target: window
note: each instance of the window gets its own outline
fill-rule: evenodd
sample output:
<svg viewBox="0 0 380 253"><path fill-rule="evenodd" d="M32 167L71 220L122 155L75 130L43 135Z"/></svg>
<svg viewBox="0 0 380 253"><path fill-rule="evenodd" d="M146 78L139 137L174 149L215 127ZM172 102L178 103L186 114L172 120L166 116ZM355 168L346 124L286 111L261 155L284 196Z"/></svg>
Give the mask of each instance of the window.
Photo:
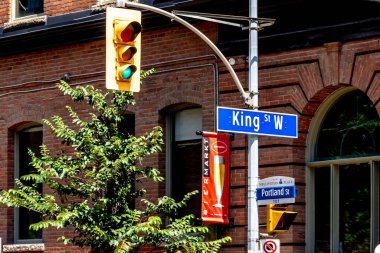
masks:
<svg viewBox="0 0 380 253"><path fill-rule="evenodd" d="M330 110L323 121L319 133L316 150L316 156L315 160L323 160L350 157L356 157L380 154L380 131L378 114L370 100L359 91L348 93L336 103Z"/></svg>
<svg viewBox="0 0 380 253"><path fill-rule="evenodd" d="M122 125L121 123L118 127L119 127L119 131L121 131L130 135L135 135L135 114L129 112L124 115L125 122L124 120ZM135 199L131 199L133 200L128 201L128 205L130 209L134 209L136 206ZM135 189L135 185L133 182L132 188L133 192Z"/></svg>
<svg viewBox="0 0 380 253"><path fill-rule="evenodd" d="M171 143L167 147L167 176L167 194L171 196L177 200L181 200L186 193L196 190L200 193L191 198L187 205L188 209L181 213L182 215L192 213L196 215L196 217L200 217L201 199L201 193L200 195L201 185L202 169L201 146L202 148L201 136L196 135L196 131L201 130L202 126L201 108L191 108L178 111L169 115L167 118L167 143Z"/></svg>
<svg viewBox="0 0 380 253"><path fill-rule="evenodd" d="M370 100L360 91L355 90L344 94L334 99L334 103L325 112L316 136L312 157L313 161L308 163L310 181L307 211L309 215L308 224L308 235L311 241L308 245L308 252L358 252L372 252L379 241L379 186L380 138L379 134L380 122L376 109Z"/></svg>
<svg viewBox="0 0 380 253"><path fill-rule="evenodd" d="M34 169L29 165L30 161L30 157L28 153L28 149L30 149L37 154L39 153L39 148L42 144L42 126L32 126L34 127L25 128L21 130L16 133L15 172L15 178L19 178L24 175L31 173ZM15 241L32 240L36 240L40 241L42 237L42 232L29 230L29 225L36 222L40 220L41 218L40 214L30 211L24 208L16 208L15 211ZM42 192L42 184L40 189Z"/></svg>
<svg viewBox="0 0 380 253"><path fill-rule="evenodd" d="M33 15L41 13L43 13L43 0L14 0L14 8L15 12L14 17L17 18Z"/></svg>

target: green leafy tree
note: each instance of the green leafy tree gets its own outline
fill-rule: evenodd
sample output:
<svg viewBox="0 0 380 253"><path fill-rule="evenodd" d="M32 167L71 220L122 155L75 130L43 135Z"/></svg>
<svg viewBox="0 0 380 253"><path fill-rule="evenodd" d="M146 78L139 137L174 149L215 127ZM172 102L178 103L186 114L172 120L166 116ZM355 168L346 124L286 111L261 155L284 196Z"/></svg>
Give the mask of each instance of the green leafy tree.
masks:
<svg viewBox="0 0 380 253"><path fill-rule="evenodd" d="M133 93L117 91L103 92L91 86L72 88L62 80L58 85L59 89L75 101L88 103L93 109L87 120L82 120L70 106L66 106L73 123L72 127L64 122L62 117L55 115L43 121L51 130L67 147L55 154L42 144L39 156L30 151L31 164L35 172L16 180L17 188L0 191L0 202L10 207L23 207L41 214L42 220L31 225L29 229L38 230L49 227L64 228L73 228L74 237L59 237L65 243L72 243L81 247L87 247L93 252L132 252L143 246L160 247L170 252L217 252L221 245L231 240L227 237L207 242L208 228L197 223L194 215L177 217L178 210L186 205L186 201L197 192L192 192L185 195L182 201L177 202L170 197L164 196L156 200L145 200L146 184L158 183L163 180L156 168L141 165L143 158L158 152L163 142L161 127L154 127L150 132L137 137L129 134L125 129L127 108L135 103ZM42 183L48 191L42 193L38 188ZM135 208L135 201L142 201L142 204ZM150 75L149 71L142 74L143 76ZM170 222L163 222L163 218L167 218Z"/></svg>

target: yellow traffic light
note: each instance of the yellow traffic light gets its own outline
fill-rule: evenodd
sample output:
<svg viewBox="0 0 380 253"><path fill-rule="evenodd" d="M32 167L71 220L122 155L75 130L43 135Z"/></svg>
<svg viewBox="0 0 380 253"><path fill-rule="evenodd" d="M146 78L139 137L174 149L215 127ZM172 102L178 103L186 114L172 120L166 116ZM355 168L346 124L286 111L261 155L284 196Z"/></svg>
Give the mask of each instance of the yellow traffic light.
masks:
<svg viewBox="0 0 380 253"><path fill-rule="evenodd" d="M141 12L139 11L108 7L106 14L106 87L110 89L130 91L136 92L140 91L140 76L141 54L141 33L142 29L141 22Z"/></svg>
<svg viewBox="0 0 380 253"><path fill-rule="evenodd" d="M283 233L287 231L291 225L297 214L297 212L293 211L287 211L285 207L272 204L268 205L267 206L267 232L270 233Z"/></svg>

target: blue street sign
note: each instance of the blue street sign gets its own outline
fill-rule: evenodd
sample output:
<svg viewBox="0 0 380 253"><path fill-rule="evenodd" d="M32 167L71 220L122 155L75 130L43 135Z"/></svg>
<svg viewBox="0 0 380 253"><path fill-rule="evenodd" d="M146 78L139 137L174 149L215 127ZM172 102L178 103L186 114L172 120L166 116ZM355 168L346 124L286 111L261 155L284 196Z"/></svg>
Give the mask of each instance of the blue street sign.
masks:
<svg viewBox="0 0 380 253"><path fill-rule="evenodd" d="M221 131L262 135L294 138L298 138L298 124L297 115L291 114L269 112L223 107L217 107L217 130Z"/></svg>
<svg viewBox="0 0 380 253"><path fill-rule="evenodd" d="M258 187L256 190L256 199L258 205L279 204L284 204L295 203L296 190L295 183L295 179L290 177L280 176L274 176L259 180Z"/></svg>
<svg viewBox="0 0 380 253"><path fill-rule="evenodd" d="M293 186L287 186L273 187L257 188L256 195L257 200L279 199L288 198L295 198L296 194L296 188L293 184Z"/></svg>

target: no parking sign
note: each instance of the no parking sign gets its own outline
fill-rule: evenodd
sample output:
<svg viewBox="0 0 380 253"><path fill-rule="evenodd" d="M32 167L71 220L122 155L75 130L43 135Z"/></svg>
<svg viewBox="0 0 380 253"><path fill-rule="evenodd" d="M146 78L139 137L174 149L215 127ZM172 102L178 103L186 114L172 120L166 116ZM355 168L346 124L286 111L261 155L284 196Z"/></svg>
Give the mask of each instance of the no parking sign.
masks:
<svg viewBox="0 0 380 253"><path fill-rule="evenodd" d="M260 241L260 245L261 253L280 253L280 240L278 239L261 239Z"/></svg>

